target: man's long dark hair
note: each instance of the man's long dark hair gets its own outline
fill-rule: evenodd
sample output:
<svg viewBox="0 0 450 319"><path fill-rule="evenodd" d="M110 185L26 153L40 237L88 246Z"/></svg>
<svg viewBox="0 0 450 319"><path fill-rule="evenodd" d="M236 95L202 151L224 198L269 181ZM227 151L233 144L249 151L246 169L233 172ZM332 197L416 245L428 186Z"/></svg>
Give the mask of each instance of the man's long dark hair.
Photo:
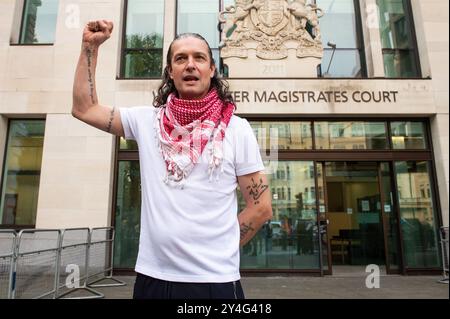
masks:
<svg viewBox="0 0 450 319"><path fill-rule="evenodd" d="M176 36L172 42L169 48L167 55L167 64L165 67L162 82L158 89L158 93L154 100L153 105L156 107L160 107L166 103L168 97L171 93L176 92L176 88L174 82L170 77L169 71L171 67L172 53L172 46L174 42L180 39L192 37L199 39L205 42L208 48L211 65L215 64L211 49L207 41L200 35L196 33L184 33ZM233 102L232 96L229 90L229 86L226 81L219 77L218 68L216 67L215 71L214 76L211 80L210 89L215 88L217 91L219 98L224 102Z"/></svg>

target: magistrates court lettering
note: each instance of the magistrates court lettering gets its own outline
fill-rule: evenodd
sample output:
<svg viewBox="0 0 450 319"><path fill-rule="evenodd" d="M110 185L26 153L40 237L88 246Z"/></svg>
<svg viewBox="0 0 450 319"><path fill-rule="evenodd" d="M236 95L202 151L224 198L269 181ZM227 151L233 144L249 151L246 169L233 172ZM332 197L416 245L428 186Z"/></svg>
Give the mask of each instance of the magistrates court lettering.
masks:
<svg viewBox="0 0 450 319"><path fill-rule="evenodd" d="M360 103L397 103L398 97L398 91L278 91L255 91L251 92L247 91L233 91L232 94L236 103L345 103L349 102Z"/></svg>
<svg viewBox="0 0 450 319"><path fill-rule="evenodd" d="M301 104L306 103L326 103L335 104L352 102L350 103L397 103L399 91L232 91L231 93L236 103L297 103ZM153 97L156 98L156 91L153 91Z"/></svg>

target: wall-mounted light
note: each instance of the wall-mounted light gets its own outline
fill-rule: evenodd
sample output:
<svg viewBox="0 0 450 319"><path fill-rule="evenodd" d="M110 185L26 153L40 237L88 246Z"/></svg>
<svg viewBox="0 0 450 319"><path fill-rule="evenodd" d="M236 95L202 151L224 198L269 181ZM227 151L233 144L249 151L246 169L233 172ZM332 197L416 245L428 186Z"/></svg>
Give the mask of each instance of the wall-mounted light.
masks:
<svg viewBox="0 0 450 319"><path fill-rule="evenodd" d="M332 61L333 60L336 49L336 44L330 41L327 44L329 47L333 49L332 54L327 70L325 74L328 75L329 73L329 71Z"/></svg>

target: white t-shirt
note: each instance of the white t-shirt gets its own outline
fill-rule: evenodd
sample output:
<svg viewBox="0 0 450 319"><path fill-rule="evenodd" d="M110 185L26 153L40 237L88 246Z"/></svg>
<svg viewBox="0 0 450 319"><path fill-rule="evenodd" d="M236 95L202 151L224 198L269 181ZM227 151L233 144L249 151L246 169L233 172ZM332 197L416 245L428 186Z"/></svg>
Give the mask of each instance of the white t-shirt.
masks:
<svg viewBox="0 0 450 319"><path fill-rule="evenodd" d="M253 132L247 120L233 116L225 133L223 169L219 179L210 180L208 173L208 153L206 149L190 174L187 178L183 189L167 185L164 181L166 174L166 166L159 148L155 129L157 108L143 106L130 108L119 108L126 139L137 140L139 151L142 196L141 211L141 227L138 258L135 269L139 273L163 280L179 282L227 282L240 280L239 265L240 259L239 253L240 231L237 215L237 177L264 170L259 148Z"/></svg>

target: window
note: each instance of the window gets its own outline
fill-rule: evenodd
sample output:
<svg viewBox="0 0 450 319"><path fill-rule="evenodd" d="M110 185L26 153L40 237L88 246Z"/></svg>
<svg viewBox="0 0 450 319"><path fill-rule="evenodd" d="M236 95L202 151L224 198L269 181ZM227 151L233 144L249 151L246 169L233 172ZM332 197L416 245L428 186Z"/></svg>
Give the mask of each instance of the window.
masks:
<svg viewBox="0 0 450 319"><path fill-rule="evenodd" d="M138 150L138 146L136 141L132 140L126 140L125 138L121 137L120 140L119 147L121 151L136 151Z"/></svg>
<svg viewBox="0 0 450 319"><path fill-rule="evenodd" d="M426 198L426 196L425 189L421 188L420 193L421 191L421 196L422 198Z"/></svg>
<svg viewBox="0 0 450 319"><path fill-rule="evenodd" d="M116 243L114 246L114 267L119 268L133 268L136 262L138 251L138 246L140 231L141 192L140 166L138 161L132 160L119 160L117 170L117 189L116 208L114 224L116 232Z"/></svg>
<svg viewBox="0 0 450 319"><path fill-rule="evenodd" d="M291 181L287 182L279 178L273 178L269 181L269 185L275 185L272 190L273 198L272 204L273 218L261 228L248 244L242 247L240 256L241 264L241 269L301 269L316 270L320 269L319 256L319 249L317 241L317 233L314 227L317 221L316 199L309 195L308 191L315 182L314 175L310 176L308 172L314 171L314 161L289 161L281 160L270 163L270 171L277 170L273 167L290 167ZM239 199L239 207L238 211L242 211L246 204L242 196Z"/></svg>
<svg viewBox="0 0 450 319"><path fill-rule="evenodd" d="M220 10L220 5L219 1L203 0L177 0L177 34L189 32L192 33L198 33L207 40L212 50L214 59L218 67L219 59L219 51L218 46L220 41L219 38L219 33L217 28L218 20L218 14Z"/></svg>
<svg viewBox="0 0 450 319"><path fill-rule="evenodd" d="M417 51L413 31L413 24L410 4L410 0L377 0L377 4L379 8L380 22L380 31L383 53L385 73L386 77L391 78L420 77L420 70Z"/></svg>
<svg viewBox="0 0 450 319"><path fill-rule="evenodd" d="M388 149L388 144L386 124L383 122L315 122L315 132L319 131L324 134L316 135L315 141L317 149Z"/></svg>
<svg viewBox="0 0 450 319"><path fill-rule="evenodd" d="M212 51L216 66L220 71L222 68L219 46L220 38L220 34L218 26L219 23L218 18L219 13L224 7L235 4L235 0L177 0L177 34L186 33L197 33L206 39L210 46Z"/></svg>
<svg viewBox="0 0 450 319"><path fill-rule="evenodd" d="M364 132L364 127L362 123L357 123L354 125L352 125L352 137L363 137L365 133Z"/></svg>
<svg viewBox="0 0 450 319"><path fill-rule="evenodd" d="M315 174L314 173L314 168L315 167L311 166L309 168L309 178L314 178Z"/></svg>
<svg viewBox="0 0 450 319"><path fill-rule="evenodd" d="M282 154L295 151L322 150L354 150L358 151L371 150L421 150L428 149L430 144L427 135L427 122L417 120L413 121L392 120L386 121L377 120L371 121L351 121L322 120L311 122L275 121L252 121L250 123L257 138L261 150L271 150L278 149ZM284 173L279 173L278 178L292 179L290 169L286 168ZM314 126L314 134L311 133ZM313 149L313 138L315 147Z"/></svg>
<svg viewBox="0 0 450 319"><path fill-rule="evenodd" d="M43 120L11 120L9 124L9 131L6 149L6 158L3 173L3 177L1 189L0 220L0 225L21 226L34 227L36 218L38 196L42 157L45 123Z"/></svg>
<svg viewBox="0 0 450 319"><path fill-rule="evenodd" d="M342 0L338 1L332 0L315 0L315 3L323 10L324 15L320 20L320 25L324 50L324 55L321 66L321 72L323 77L338 77L359 78L367 76L365 68L363 44L361 34L362 29L359 14L359 8L358 1L350 0ZM327 45L330 41L336 45L336 50L333 56L333 49Z"/></svg>
<svg viewBox="0 0 450 319"><path fill-rule="evenodd" d="M141 184L138 146L135 140L125 140L122 136L118 141L118 148L116 168L116 195L114 207L114 213L112 223L115 228L116 243L114 246L114 268L131 268L135 265L138 251L138 247L140 227L141 195Z"/></svg>
<svg viewBox="0 0 450 319"><path fill-rule="evenodd" d="M425 131L424 123L420 122L391 122L392 140L392 144L394 149L426 149L428 144L426 136Z"/></svg>
<svg viewBox="0 0 450 319"><path fill-rule="evenodd" d="M398 192L403 240L405 255L406 267L411 268L416 268L439 267L439 250L437 234L437 213L432 197L426 198L425 193L420 190L420 184L424 183L429 184L431 180L431 163L424 161L401 161L395 163L397 185L404 191L402 193Z"/></svg>
<svg viewBox="0 0 450 319"><path fill-rule="evenodd" d="M127 0L125 14L124 36L122 48L122 64L121 77L126 78L150 78L155 77L160 78L162 71L163 49L163 32L164 10L164 0Z"/></svg>
<svg viewBox="0 0 450 319"><path fill-rule="evenodd" d="M277 145L279 150L285 150L290 149L295 150L312 149L312 132L311 134L312 127L311 122L271 122L249 121L254 131L261 149L274 149Z"/></svg>
<svg viewBox="0 0 450 319"><path fill-rule="evenodd" d="M58 5L58 0L25 0L21 26L19 44L50 44L54 43Z"/></svg>

